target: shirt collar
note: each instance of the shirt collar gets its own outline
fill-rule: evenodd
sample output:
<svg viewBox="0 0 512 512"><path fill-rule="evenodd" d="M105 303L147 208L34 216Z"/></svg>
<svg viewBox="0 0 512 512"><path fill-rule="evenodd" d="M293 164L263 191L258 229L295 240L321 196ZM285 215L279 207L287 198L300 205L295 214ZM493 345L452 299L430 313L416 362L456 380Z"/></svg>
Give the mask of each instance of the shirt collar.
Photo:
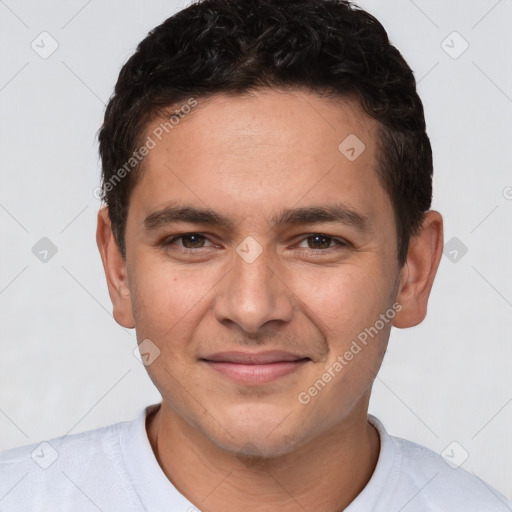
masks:
<svg viewBox="0 0 512 512"><path fill-rule="evenodd" d="M146 417L157 409L160 405L159 403L150 405L144 408L126 431L120 442L122 455L124 459L130 478L145 511L151 512L175 510L197 510L174 486L165 474L159 464L152 449L146 430Z"/></svg>
<svg viewBox="0 0 512 512"><path fill-rule="evenodd" d="M146 430L146 417L155 411L162 404L158 403L147 406L142 410L121 439L121 451L132 483L140 499L144 510L154 512L162 510L168 511L170 506L180 510L198 510L174 486L165 474L159 464L152 449ZM380 439L380 450L377 464L369 482L361 492L344 511L349 512L386 510L386 504L391 497L397 484L402 460L402 455L400 449L386 431L383 425L375 416L368 414L368 421L377 429Z"/></svg>

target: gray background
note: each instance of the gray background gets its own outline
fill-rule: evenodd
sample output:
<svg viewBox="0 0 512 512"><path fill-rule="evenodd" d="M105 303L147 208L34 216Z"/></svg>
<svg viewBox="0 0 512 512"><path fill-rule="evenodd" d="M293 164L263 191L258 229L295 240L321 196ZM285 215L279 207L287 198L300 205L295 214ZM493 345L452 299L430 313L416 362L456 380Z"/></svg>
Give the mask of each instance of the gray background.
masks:
<svg viewBox="0 0 512 512"><path fill-rule="evenodd" d="M0 0L0 134L1 148L0 230L2 241L0 276L1 345L0 370L0 450L134 418L143 406L159 401L160 397L134 353L136 334L115 324L95 238L96 214L100 204L93 194L100 174L95 136L121 66L149 30L186 4L173 1L72 1ZM512 251L511 98L512 0L398 0L391 2L366 0L359 3L378 17L415 72L424 104L435 160L434 207L445 216L445 251L431 297L428 318L416 328L392 331L389 350L375 385L370 411L382 420L390 433L421 443L447 456L512 498L512 341ZM50 249L41 238L47 237L58 250L54 255ZM59 47L50 55L44 55L57 43Z"/></svg>

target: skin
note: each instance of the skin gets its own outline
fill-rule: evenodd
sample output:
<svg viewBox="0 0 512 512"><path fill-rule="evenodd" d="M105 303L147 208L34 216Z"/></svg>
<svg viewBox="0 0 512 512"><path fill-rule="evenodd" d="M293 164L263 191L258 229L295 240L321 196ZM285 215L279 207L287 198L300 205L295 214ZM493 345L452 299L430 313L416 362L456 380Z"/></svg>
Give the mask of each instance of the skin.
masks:
<svg viewBox="0 0 512 512"><path fill-rule="evenodd" d="M104 266L115 320L126 328L136 328L139 343L149 338L161 353L146 369L162 396L162 405L147 421L148 438L161 467L178 490L203 511L338 511L348 506L367 484L377 463L380 446L379 435L366 419L372 385L385 353L392 324L400 329L416 325L424 319L429 295L443 249L442 216L436 211L427 211L420 231L412 238L406 264L399 269L393 208L377 176L377 122L367 116L354 100L330 100L306 91L289 92L264 89L250 95L231 97L220 95L199 103L144 159L142 175L131 195L126 230L126 261L122 257L114 239L106 207L98 213L97 241ZM240 384L211 369L201 358L220 350L289 350L311 359L294 372L267 384ZM321 222L273 227L270 220L287 208L335 204L340 202L368 218L371 229L366 232L345 223ZM144 218L173 201L217 211L233 220L234 229L188 222L144 230ZM350 348L352 341L398 301L402 309L305 405L298 400L299 393L306 391ZM365 150L352 162L337 147L351 133L365 143ZM260 244L262 253L250 264L235 251L249 235ZM207 238L178 239L165 247L165 241L184 233L197 233ZM315 242L310 235L317 232L332 238ZM146 136L162 121L157 119L148 126ZM337 245L333 239L346 240L350 245Z"/></svg>

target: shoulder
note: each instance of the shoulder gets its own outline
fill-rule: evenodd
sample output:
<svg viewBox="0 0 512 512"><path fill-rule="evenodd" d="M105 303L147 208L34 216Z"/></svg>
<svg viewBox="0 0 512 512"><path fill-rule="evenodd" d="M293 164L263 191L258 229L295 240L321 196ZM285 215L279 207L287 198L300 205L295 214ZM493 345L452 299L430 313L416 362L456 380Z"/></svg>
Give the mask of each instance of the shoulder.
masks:
<svg viewBox="0 0 512 512"><path fill-rule="evenodd" d="M401 454L401 467L398 485L409 490L412 501L416 500L429 506L428 510L447 511L481 512L482 510L501 512L512 511L512 503L496 490L475 475L456 464L460 454L460 460L465 457L456 451L464 449L459 445L454 445L446 454L446 459L431 449L413 442L398 437L390 436L393 443Z"/></svg>
<svg viewBox="0 0 512 512"><path fill-rule="evenodd" d="M93 430L54 438L40 442L10 449L0 453L0 494L3 498L1 504L7 511L24 509L53 510L64 510L66 506L73 504L76 510L85 510L93 502L102 509L101 503L107 508L117 505L108 503L110 491L115 495L115 488L122 489L127 486L124 482L127 477L122 459L120 447L121 434L130 426L132 422L121 422ZM66 503L62 503L59 497L66 496Z"/></svg>
<svg viewBox="0 0 512 512"><path fill-rule="evenodd" d="M96 429L74 434L57 437L39 442L10 449L0 453L0 470L3 474L13 471L31 471L34 467L45 470L55 465L64 470L64 466L69 468L78 463L84 464L84 455L91 457L102 452L106 448L108 453L111 444L116 442L119 432L128 422L123 422Z"/></svg>

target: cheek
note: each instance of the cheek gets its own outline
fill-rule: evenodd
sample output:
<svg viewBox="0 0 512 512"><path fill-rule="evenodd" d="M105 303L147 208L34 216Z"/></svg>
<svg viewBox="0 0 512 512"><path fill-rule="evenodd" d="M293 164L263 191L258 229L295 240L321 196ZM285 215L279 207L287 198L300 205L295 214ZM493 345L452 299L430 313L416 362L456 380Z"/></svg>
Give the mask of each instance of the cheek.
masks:
<svg viewBox="0 0 512 512"><path fill-rule="evenodd" d="M200 272L174 265L166 265L152 258L141 258L137 262L135 275L131 283L133 311L137 327L138 337L145 336L155 340L158 345L166 340L179 340L192 331L207 304L215 284L214 272Z"/></svg>
<svg viewBox="0 0 512 512"><path fill-rule="evenodd" d="M380 270L369 265L347 264L336 269L332 268L301 273L300 282L295 280L294 289L314 321L323 331L328 340L341 348L362 330L375 322L388 306L389 298L389 281Z"/></svg>
<svg viewBox="0 0 512 512"><path fill-rule="evenodd" d="M322 328L327 341L329 352L327 358L319 368L315 377L308 380L301 390L302 394L298 397L302 404L309 403L307 411L311 418L318 417L329 418L333 425L348 413L359 399L368 391L381 364L386 348L392 319L395 313L390 303L389 280L383 272L376 271L372 273L369 267L347 266L337 272L330 269L329 278L320 276L308 283L303 279L303 293L308 293L308 304L312 318L318 327ZM387 312L384 322L380 317Z"/></svg>
<svg viewBox="0 0 512 512"><path fill-rule="evenodd" d="M347 265L337 270L329 269L328 275L322 276L317 275L315 279L303 279L303 293L307 293L309 308L318 328L322 329L328 345L328 355L320 371L319 379L325 377L330 382L315 407L334 407L341 411L350 409L353 400L357 399L365 392L377 373L385 353L392 319L381 320L381 316L391 307L390 300L389 277L376 266L368 265L361 266Z"/></svg>

